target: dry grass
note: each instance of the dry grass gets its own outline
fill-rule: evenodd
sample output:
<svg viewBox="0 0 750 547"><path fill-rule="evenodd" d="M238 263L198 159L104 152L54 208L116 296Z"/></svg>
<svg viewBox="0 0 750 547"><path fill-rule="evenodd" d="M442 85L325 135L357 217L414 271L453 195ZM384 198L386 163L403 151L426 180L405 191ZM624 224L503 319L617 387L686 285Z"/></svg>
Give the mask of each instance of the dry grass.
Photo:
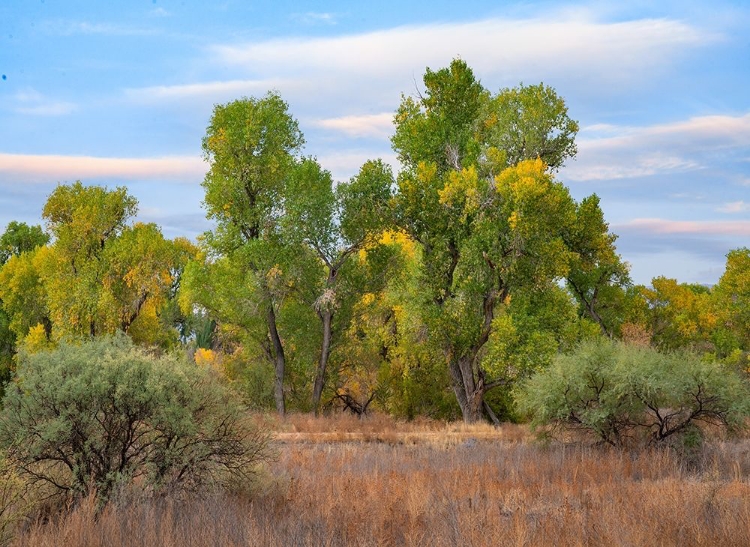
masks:
<svg viewBox="0 0 750 547"><path fill-rule="evenodd" d="M33 525L16 538L15 545L53 546L140 546L267 545L271 546L504 545L609 546L670 545L750 546L750 440L713 443L687 461L668 451L643 450L628 452L553 444L545 448L528 441L528 433L524 427L510 426L501 429L430 422L405 424L378 417L362 421L346 418L320 419L296 415L284 422L271 421L280 433L279 458L255 498L216 493L180 503L168 500L125 501L107 506L97 518L92 502L84 503L55 521Z"/></svg>

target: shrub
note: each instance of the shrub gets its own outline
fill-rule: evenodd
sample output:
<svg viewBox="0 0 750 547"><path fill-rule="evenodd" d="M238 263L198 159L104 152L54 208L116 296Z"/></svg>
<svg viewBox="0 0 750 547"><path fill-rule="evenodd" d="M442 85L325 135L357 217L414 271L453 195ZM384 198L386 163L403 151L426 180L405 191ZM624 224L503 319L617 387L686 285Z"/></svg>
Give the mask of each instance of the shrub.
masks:
<svg viewBox="0 0 750 547"><path fill-rule="evenodd" d="M250 479L260 462L267 457L268 435L252 423L238 402L209 370L202 369L176 356L155 357L136 347L124 335L93 340L79 345L64 343L52 351L20 356L16 381L8 386L0 416L0 444L21 475L33 483L41 483L52 487L54 491L78 497L94 493L102 501L119 485L135 480L147 490L190 489L209 484L236 484L238 479Z"/></svg>
<svg viewBox="0 0 750 547"><path fill-rule="evenodd" d="M586 342L571 354L558 356L551 367L535 375L522 387L517 397L521 409L531 417L534 425L583 429L596 435L602 442L618 446L641 434L653 442L661 442L679 435L694 434L696 422L710 423L729 429L740 429L750 412L750 389L739 375L718 363L702 361L698 356L686 352L665 354L648 347L631 345L604 340Z"/></svg>

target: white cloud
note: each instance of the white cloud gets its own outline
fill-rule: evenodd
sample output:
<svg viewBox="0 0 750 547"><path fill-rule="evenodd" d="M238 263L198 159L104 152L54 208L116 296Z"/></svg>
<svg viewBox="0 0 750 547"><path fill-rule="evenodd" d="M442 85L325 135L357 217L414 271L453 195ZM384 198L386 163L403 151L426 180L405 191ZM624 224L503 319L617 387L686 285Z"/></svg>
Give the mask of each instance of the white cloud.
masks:
<svg viewBox="0 0 750 547"><path fill-rule="evenodd" d="M14 110L19 113L40 116L58 116L70 114L78 108L76 104L68 102L51 102L39 105L18 107Z"/></svg>
<svg viewBox="0 0 750 547"><path fill-rule="evenodd" d="M308 12L304 13L298 13L292 14L291 18L304 24L309 25L322 24L335 25L337 22L335 15L330 13L312 12Z"/></svg>
<svg viewBox="0 0 750 547"><path fill-rule="evenodd" d="M153 17L168 17L172 15L172 13L161 7L160 6L149 11L149 15Z"/></svg>
<svg viewBox="0 0 750 547"><path fill-rule="evenodd" d="M703 116L673 123L642 127L622 127L616 131L609 126L607 132L616 134L597 138L583 138L578 141L579 152L576 162L572 162L562 170L566 179L582 181L620 179L688 171L702 168L715 160L716 153L739 152L750 147L750 113L740 116Z"/></svg>
<svg viewBox="0 0 750 547"><path fill-rule="evenodd" d="M750 237L750 221L679 221L654 218L637 218L627 222L613 226L615 232L622 229L643 234L666 235L675 235L718 236L735 236Z"/></svg>
<svg viewBox="0 0 750 547"><path fill-rule="evenodd" d="M729 202L724 204L723 206L716 209L717 211L732 214L741 213L750 211L750 204L740 200L741 201Z"/></svg>
<svg viewBox="0 0 750 547"><path fill-rule="evenodd" d="M77 35L131 36L141 36L158 34L159 30L110 23L66 20L59 19L45 21L40 24L40 28L50 34L66 36Z"/></svg>
<svg viewBox="0 0 750 547"><path fill-rule="evenodd" d="M276 88L299 112L304 109L317 111L319 116L338 116L344 105L351 112L364 104L382 111L396 109L400 92L416 92L419 79L425 68L447 66L453 58L462 57L494 89L544 77L582 90L599 89L622 90L631 84L651 81L655 71L671 67L677 58L690 49L713 43L719 36L680 21L664 19L645 19L622 22L600 22L584 12L552 13L543 18L492 18L472 22L414 25L350 35L319 37L292 37L238 44L217 44L208 48L208 62L215 66L236 70L237 78L227 81L188 82L183 85L160 86L126 90L131 99L154 102L194 98L215 102L232 99L241 94L257 94Z"/></svg>
<svg viewBox="0 0 750 547"><path fill-rule="evenodd" d="M597 22L577 14L576 18L560 19L558 14L549 18L517 19L496 18L464 23L450 23L400 27L361 34L335 37L279 39L240 45L217 45L213 49L221 62L249 68L254 71L284 70L290 73L325 74L339 72L371 78L387 74L410 74L415 70L422 71L425 66L443 66L458 54L481 74L513 74L515 79L528 73L565 74L571 77L595 77L605 81L620 81L646 73L649 66L665 65L684 48L697 46L715 40L716 36L701 31L682 22L663 19L649 19L612 23Z"/></svg>
<svg viewBox="0 0 750 547"><path fill-rule="evenodd" d="M21 178L26 182L51 183L81 179L126 179L149 180L173 180L193 183L201 181L207 169L207 164L198 156L179 156L155 158L111 158L84 156L6 154L0 153L0 175L9 175Z"/></svg>
<svg viewBox="0 0 750 547"><path fill-rule="evenodd" d="M14 97L17 105L13 108L15 112L23 114L39 116L59 116L69 114L77 109L77 105L71 102L54 100L49 99L33 88L25 88L18 91Z"/></svg>
<svg viewBox="0 0 750 547"><path fill-rule="evenodd" d="M395 173L399 164L396 155L391 152L384 154L374 154L368 151L356 150L350 151L325 153L317 156L317 160L323 168L329 170L335 180L340 181L347 180L358 173L359 169L366 161L370 160L381 159L393 168Z"/></svg>
<svg viewBox="0 0 750 547"><path fill-rule="evenodd" d="M136 102L151 103L195 98L214 101L234 99L242 95L257 95L282 86L285 82L279 79L257 80L239 80L216 81L179 85L167 85L125 89L125 95Z"/></svg>
<svg viewBox="0 0 750 547"><path fill-rule="evenodd" d="M393 132L393 113L387 112L385 113L366 115L354 115L317 120L312 122L313 125L327 129L341 132L350 137L367 137L386 138Z"/></svg>

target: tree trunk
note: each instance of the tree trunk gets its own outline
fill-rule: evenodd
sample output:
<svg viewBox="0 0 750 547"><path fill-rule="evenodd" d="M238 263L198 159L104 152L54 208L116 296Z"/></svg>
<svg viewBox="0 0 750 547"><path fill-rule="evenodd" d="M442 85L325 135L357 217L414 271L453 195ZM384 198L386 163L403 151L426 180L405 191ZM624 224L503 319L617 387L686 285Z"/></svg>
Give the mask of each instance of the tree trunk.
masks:
<svg viewBox="0 0 750 547"><path fill-rule="evenodd" d="M320 408L320 403L324 386L326 369L330 351L332 332L332 325L333 313L329 310L323 310L319 313L323 324L323 337L321 351L313 391L312 405L316 416L318 416Z"/></svg>
<svg viewBox="0 0 750 547"><path fill-rule="evenodd" d="M285 416L285 400L283 384L285 369L285 357L282 343L278 333L274 308L273 303L269 303L267 317L269 332L272 344L275 369L274 396L277 411L281 416Z"/></svg>
<svg viewBox="0 0 750 547"><path fill-rule="evenodd" d="M461 409L463 419L465 423L475 423L483 420L484 416L483 411L484 394L485 392L484 383L481 378L477 381L474 374L473 367L474 356L465 356L461 358L451 360L449 366L453 383L453 389Z"/></svg>

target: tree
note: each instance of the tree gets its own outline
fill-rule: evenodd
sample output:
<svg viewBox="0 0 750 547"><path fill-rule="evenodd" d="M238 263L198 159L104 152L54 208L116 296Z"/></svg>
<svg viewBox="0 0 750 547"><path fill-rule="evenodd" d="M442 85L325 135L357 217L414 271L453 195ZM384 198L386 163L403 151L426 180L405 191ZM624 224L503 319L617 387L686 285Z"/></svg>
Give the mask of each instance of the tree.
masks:
<svg viewBox="0 0 750 547"><path fill-rule="evenodd" d="M23 477L31 482L44 484L58 493L80 498L92 492L105 501L117 486L138 479L149 489L195 488L208 483L225 484L234 479L245 480L267 456L268 435L250 422L230 392L205 370L172 356L155 357L133 346L126 336L96 338L81 345L61 344L57 349L32 355L21 354L16 382L9 386L0 413L0 444Z"/></svg>
<svg viewBox="0 0 750 547"><path fill-rule="evenodd" d="M599 204L599 198L594 194L582 200L576 207L576 219L565 237L568 247L577 254L566 277L567 286L578 302L580 317L587 317L598 324L603 334L611 338L618 334L620 326L625 321L626 307L626 290L631 284L628 266L617 253L614 244L616 236L610 233Z"/></svg>
<svg viewBox="0 0 750 547"><path fill-rule="evenodd" d="M49 253L40 273L47 292L51 319L58 336L65 334L94 336L98 333L113 332L104 325L109 317L100 307L103 283L107 267L104 255L107 250L125 229L129 220L137 212L137 201L122 187L112 191L96 186L86 187L79 181L71 185L60 185L52 193L45 204L43 212L48 228L55 238L53 252Z"/></svg>
<svg viewBox="0 0 750 547"><path fill-rule="evenodd" d="M519 101L501 98L512 92L505 90L495 97L487 93L464 62L456 59L449 68L426 72L424 79L426 90L419 100L404 97L395 117L396 132L391 142L405 168L399 176L395 206L398 225L422 247L423 316L433 339L441 347L464 420L477 421L486 412L492 415L484 400L485 392L508 383L506 378L489 376L481 357L492 334L497 310L505 306L514 291L523 286L542 286L567 274L572 255L562 238L575 219L575 205L566 188L551 177L547 169L558 167L576 148L570 143L576 126L559 107L561 103L551 91L533 105L540 113L506 113L503 108L518 108ZM530 124L545 133L547 139L509 132L514 123L496 125L519 116L523 119L549 120ZM519 163L507 167L511 142ZM524 139L548 143L540 147L523 146ZM553 137L558 131L566 137L558 140Z"/></svg>
<svg viewBox="0 0 750 547"><path fill-rule="evenodd" d="M49 235L44 232L39 225L30 226L22 222L11 221L8 225L4 233L0 236L0 267L6 263L13 256L18 256L23 253L32 251L37 248L46 245L49 241Z"/></svg>
<svg viewBox="0 0 750 547"><path fill-rule="evenodd" d="M728 253L725 271L714 289L712 297L716 320L716 328L713 337L719 353L723 357L734 355L737 359L744 353L745 368L750 372L750 358L748 354L750 350L750 248L739 248Z"/></svg>
<svg viewBox="0 0 750 547"><path fill-rule="evenodd" d="M629 314L631 323L639 324L650 337L650 342L653 346L663 350L689 349L701 353L713 353L711 334L717 324L717 317L711 305L711 296L709 288L696 284L679 283L675 280L659 276L653 279L650 287L636 286L631 297Z"/></svg>
<svg viewBox="0 0 750 547"><path fill-rule="evenodd" d="M53 243L11 258L0 272L3 282L0 294L9 317L9 326L21 341L36 325L42 325L48 340L56 341L66 337L90 337L124 331L140 344L171 346L177 339L177 331L160 316L169 299L174 299L180 276L187 259L195 253L194 246L184 239L166 240L155 224L130 223L137 208L137 201L123 188L112 190L97 186L88 187L78 182L71 185L59 185L49 197L43 211L49 230L55 237Z"/></svg>
<svg viewBox="0 0 750 547"><path fill-rule="evenodd" d="M49 236L38 226L30 226L24 223L13 221L8 224L5 231L0 238L0 270L13 257L19 257L26 253L31 253L49 242ZM12 319L2 300L2 295L5 291L0 287L0 383L4 383L8 380L12 365L12 359L15 354L17 337L15 332L11 328ZM4 285L9 284L14 276L10 273L3 276L0 272L0 279L5 281Z"/></svg>
<svg viewBox="0 0 750 547"><path fill-rule="evenodd" d="M555 170L562 166L566 159L576 156L577 150L575 138L579 128L577 122L569 118L564 100L557 95L553 88L541 84L526 86L522 84L516 88L502 90L485 104L479 129L484 146L484 154L488 160L504 158L504 162L496 167L502 168L515 165L526 159L541 158L550 169Z"/></svg>
<svg viewBox="0 0 750 547"><path fill-rule="evenodd" d="M204 203L209 218L217 222L217 228L205 238L206 245L215 256L227 256L252 273L253 286L258 292L258 299L267 332L269 352L275 371L275 386L274 393L277 410L281 415L285 413L284 379L286 364L285 349L278 327L277 316L281 300L273 285L283 285L278 278L287 274L280 262L283 246L280 237L280 219L287 194L286 187L304 140L297 123L289 114L287 104L276 94L270 93L262 99L243 99L215 107L202 144L205 158L210 166L203 183L206 192Z"/></svg>
<svg viewBox="0 0 750 547"><path fill-rule="evenodd" d="M745 419L750 413L750 388L737 374L718 363L706 361L691 353L661 353L649 347L628 345L601 339L584 343L572 353L558 356L551 367L533 376L519 392L520 408L532 417L534 426L581 428L592 433L602 442L615 446L627 444L634 436L645 435L653 444L687 432L699 421L733 429L741 428Z"/></svg>
<svg viewBox="0 0 750 547"><path fill-rule="evenodd" d="M316 161L307 158L295 169L288 192L286 216L284 222L290 239L308 246L323 264L322 279L307 281L314 286L313 293L315 297L312 303L322 327L322 337L312 396L312 408L318 414L326 376L326 370L334 340L346 326L349 316L343 315L336 328L334 321L343 303L355 295L358 288L351 283L341 281L342 275L353 256L367 245L375 242L390 222L389 202L394 178L390 168L381 161L369 161L364 164L357 175L347 182L334 186L330 173L323 170Z"/></svg>

